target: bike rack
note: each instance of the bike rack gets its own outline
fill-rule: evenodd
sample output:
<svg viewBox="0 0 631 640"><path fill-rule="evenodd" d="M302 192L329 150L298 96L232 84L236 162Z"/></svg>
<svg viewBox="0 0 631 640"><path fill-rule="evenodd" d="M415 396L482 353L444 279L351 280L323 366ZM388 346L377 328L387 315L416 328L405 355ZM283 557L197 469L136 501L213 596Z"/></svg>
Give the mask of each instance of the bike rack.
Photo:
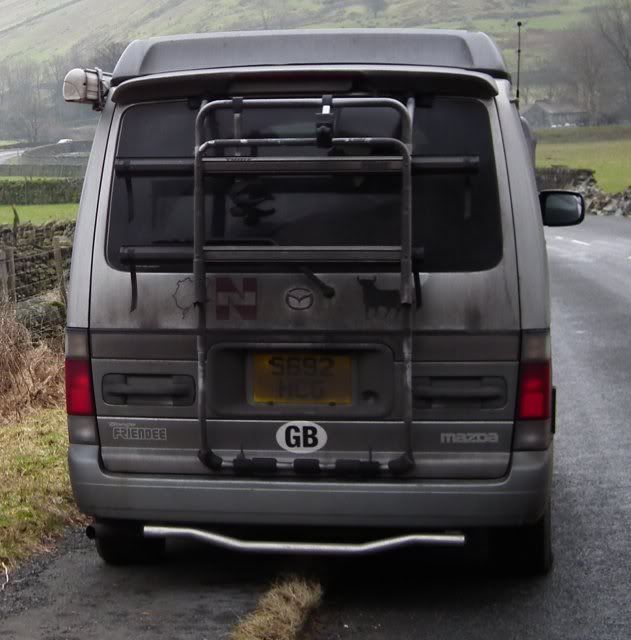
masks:
<svg viewBox="0 0 631 640"><path fill-rule="evenodd" d="M226 462L213 451L208 440L206 402L207 330L206 268L207 254L204 246L206 235L206 211L203 179L205 175L284 174L352 173L356 175L372 173L400 173L402 177L401 196L401 243L394 255L400 266L400 303L404 310L402 347L404 366L404 421L406 432L406 452L388 463L390 473L400 475L414 468L412 433L413 400L412 385L412 358L416 297L421 292L413 271L412 204L412 143L414 99L410 98L406 106L394 99L381 97L334 97L327 95L318 98L275 98L255 99L233 98L202 103L195 125L194 182L194 246L193 253L194 303L197 313L197 410L201 445L197 456L207 468L218 472ZM273 109L290 107L322 107L314 123L316 129L314 137L242 138L242 113L248 109ZM379 137L335 137L333 109L344 107L391 108L401 116L401 138ZM226 148L294 147L311 145L322 148L360 147L394 152L394 156L305 157L294 156L280 157L208 156L208 151L215 150L223 154ZM221 110L233 110L233 138L204 139L207 120ZM324 248L311 251L321 261L333 260L337 251ZM260 468L271 472L276 469L276 459L260 461ZM287 261L310 262L304 255L293 256L289 250L283 259ZM267 260L254 255L244 258L245 262L265 264ZM231 465L236 468L237 458Z"/></svg>

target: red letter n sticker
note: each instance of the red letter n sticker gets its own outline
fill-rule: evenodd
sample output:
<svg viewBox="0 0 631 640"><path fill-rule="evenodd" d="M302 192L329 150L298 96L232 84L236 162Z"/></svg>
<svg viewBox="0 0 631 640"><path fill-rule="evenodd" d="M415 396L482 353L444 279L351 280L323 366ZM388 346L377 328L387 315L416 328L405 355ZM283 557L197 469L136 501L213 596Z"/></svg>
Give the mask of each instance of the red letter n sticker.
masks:
<svg viewBox="0 0 631 640"><path fill-rule="evenodd" d="M227 277L217 277L216 282L216 318L219 320L230 320L233 309L243 320L257 320L257 278L247 278L235 279Z"/></svg>

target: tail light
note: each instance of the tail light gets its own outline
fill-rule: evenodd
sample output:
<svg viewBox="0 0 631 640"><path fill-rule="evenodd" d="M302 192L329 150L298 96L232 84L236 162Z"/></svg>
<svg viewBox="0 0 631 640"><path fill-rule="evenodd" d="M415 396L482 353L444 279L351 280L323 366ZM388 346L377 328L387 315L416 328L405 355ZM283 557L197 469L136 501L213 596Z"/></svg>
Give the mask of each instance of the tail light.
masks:
<svg viewBox="0 0 631 640"><path fill-rule="evenodd" d="M66 397L66 405L68 415L75 416L91 416L95 414L91 372L89 360L83 360L67 358L65 365Z"/></svg>
<svg viewBox="0 0 631 640"><path fill-rule="evenodd" d="M86 330L80 329L68 329L66 336L66 365L65 369L66 391L66 403L68 418L69 441L73 444L98 444L98 438L95 406L88 341L88 334Z"/></svg>
<svg viewBox="0 0 631 640"><path fill-rule="evenodd" d="M549 447L552 436L551 420L553 411L552 400L552 383L550 337L548 332L525 332L522 337L521 362L519 372L514 443L514 450L543 450Z"/></svg>
<svg viewBox="0 0 631 640"><path fill-rule="evenodd" d="M551 416L551 364L549 360L544 362L532 362L522 363L519 375L518 406L517 420L548 420Z"/></svg>

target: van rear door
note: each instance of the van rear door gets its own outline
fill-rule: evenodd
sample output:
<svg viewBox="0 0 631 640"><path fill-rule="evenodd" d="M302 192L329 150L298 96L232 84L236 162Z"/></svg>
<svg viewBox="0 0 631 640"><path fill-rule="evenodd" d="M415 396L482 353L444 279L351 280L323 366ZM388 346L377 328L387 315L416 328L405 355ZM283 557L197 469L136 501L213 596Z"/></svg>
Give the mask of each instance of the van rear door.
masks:
<svg viewBox="0 0 631 640"><path fill-rule="evenodd" d="M369 174L354 171L352 162L366 150L305 148L224 149L228 171L205 179L206 244L207 439L214 452L230 463L219 474L232 475L234 460L264 460L260 466L278 478L318 472L334 476L361 475L362 470L392 479L387 465L406 450L404 358L405 323L400 301L401 178L386 167ZM413 419L411 439L415 465L405 476L425 478L494 478L504 475L510 462L519 351L519 304L511 211L507 193L499 129L493 101L451 96L424 96L413 110L413 242L419 306L415 311L412 357ZM194 102L174 100L118 108L107 161L113 172L104 183L103 210L99 212L90 307L91 352L103 465L116 472L212 475L199 459L200 431L196 419L196 297L192 272ZM242 138L313 136L315 123L314 109L263 109L242 115ZM389 110L341 108L334 113L338 136L401 137L398 115ZM271 161L296 154L316 158L338 153L340 168L328 174L295 175L287 171L239 174L234 167L263 152ZM231 137L232 113L224 112L209 129L208 137Z"/></svg>

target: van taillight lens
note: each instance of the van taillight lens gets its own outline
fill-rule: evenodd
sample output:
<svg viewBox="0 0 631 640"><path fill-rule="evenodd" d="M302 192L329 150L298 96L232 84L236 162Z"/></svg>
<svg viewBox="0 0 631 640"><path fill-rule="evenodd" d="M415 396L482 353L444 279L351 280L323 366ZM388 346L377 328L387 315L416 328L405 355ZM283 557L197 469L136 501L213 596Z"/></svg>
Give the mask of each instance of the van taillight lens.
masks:
<svg viewBox="0 0 631 640"><path fill-rule="evenodd" d="M551 418L551 365L549 360L544 362L524 362L520 367L517 420L545 420Z"/></svg>
<svg viewBox="0 0 631 640"><path fill-rule="evenodd" d="M65 364L66 398L67 413L70 415L81 416L90 416L95 415L95 411L90 366L89 360L67 358Z"/></svg>

